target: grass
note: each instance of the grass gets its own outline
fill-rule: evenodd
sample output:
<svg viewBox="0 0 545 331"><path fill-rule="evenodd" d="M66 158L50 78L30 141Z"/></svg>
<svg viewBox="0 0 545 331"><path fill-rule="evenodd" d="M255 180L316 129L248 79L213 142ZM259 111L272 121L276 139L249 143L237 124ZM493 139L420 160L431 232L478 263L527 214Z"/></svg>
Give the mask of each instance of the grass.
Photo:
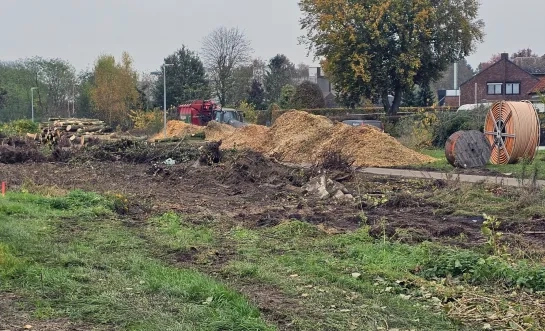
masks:
<svg viewBox="0 0 545 331"><path fill-rule="evenodd" d="M75 191L64 197L47 198L23 193L11 193L0 201L0 299L3 292L14 292L24 297L24 309L31 312L33 318L45 320L63 318L90 324L102 329L149 330L265 330L273 329L261 318L259 311L239 294L209 277L195 271L175 268L153 257L146 242L123 225L112 211L115 204L110 200L95 194Z"/></svg>
<svg viewBox="0 0 545 331"><path fill-rule="evenodd" d="M393 328L427 330L453 330L462 329L455 322L451 321L438 309L430 310L426 302L409 301L399 295L405 291L395 282L414 278L410 271L421 261L429 259L426 244L415 248L407 245L390 243L378 244L363 230L346 235L330 236L320 231L314 226L298 221L290 221L269 229L252 230L241 227L234 227L224 234L216 227L216 243L221 241L220 237L230 242L236 251L236 258L223 265L218 272L228 279L241 284L250 283L274 289L276 294L281 296L285 306L282 311L295 323L294 328L300 330L371 330ZM151 239L163 243L168 237L162 229L152 229ZM194 246L200 251L210 250L210 245L197 239L185 243ZM362 273L356 279L351 273ZM197 227L195 235L201 231Z"/></svg>
<svg viewBox="0 0 545 331"><path fill-rule="evenodd" d="M515 177L520 178L527 179L531 177L535 167L537 167L537 179L545 179L545 151L539 151L534 161L529 164L524 164L522 161L516 164L500 165L488 164L486 168L493 171L504 174L510 174ZM444 150L436 149L431 150L423 150L419 152L439 159L435 162L430 164L411 166L414 168L428 168L440 171L450 172L456 170L446 161Z"/></svg>
<svg viewBox="0 0 545 331"><path fill-rule="evenodd" d="M296 330L384 330L388 329L449 330L474 330L475 325L461 325L460 321L449 318L443 309L448 302L463 298L465 292L484 293L484 289L498 286L515 289L519 286L527 285L536 290L541 290L545 284L541 279L545 269L526 262L510 263L498 257L491 257L482 252L449 248L429 243L414 245L372 239L365 228L348 234L330 235L321 231L315 226L299 221L288 221L274 227L254 230L236 226L225 232L223 227L215 227L213 243L200 241L196 236L185 243L203 252L212 249L235 249L235 258L218 267L221 274L235 285L246 287L251 284L260 289L267 288L274 289L273 294L282 298L283 307L278 307L294 324ZM150 239L162 243L168 236L160 229L151 228ZM435 280L458 277L452 286L438 291ZM506 310L516 305L505 300ZM196 264L209 264L199 258ZM221 246L220 242L230 242L227 247ZM197 227L195 233L201 232Z"/></svg>
<svg viewBox="0 0 545 331"><path fill-rule="evenodd" d="M485 321L500 329L505 326L505 319L489 317L510 314L509 323L523 324L526 329L539 329L544 322L538 307L545 306L541 297L528 294L522 290L545 290L545 271L540 263L493 256L484 246L471 249L456 249L426 242L415 244L372 238L365 226L353 232L331 235L319 227L300 221L287 221L269 228L248 228L226 219L170 212L152 217L141 227L127 228L113 211L119 209L125 198L117 196L107 197L74 190L65 196L44 197L25 193L12 193L0 201L0 301L4 292L15 292L25 297L23 309L32 312L33 318L46 320L68 318L104 329L149 330L274 330L264 319L295 330L481 330ZM529 215L534 211L523 209L543 206L542 202L529 203L516 191L499 193L484 186L455 185L435 192L428 199L435 199L471 215L485 212L496 215L509 215L516 209ZM252 296L266 313L265 317L234 288ZM215 274L222 282L204 274Z"/></svg>

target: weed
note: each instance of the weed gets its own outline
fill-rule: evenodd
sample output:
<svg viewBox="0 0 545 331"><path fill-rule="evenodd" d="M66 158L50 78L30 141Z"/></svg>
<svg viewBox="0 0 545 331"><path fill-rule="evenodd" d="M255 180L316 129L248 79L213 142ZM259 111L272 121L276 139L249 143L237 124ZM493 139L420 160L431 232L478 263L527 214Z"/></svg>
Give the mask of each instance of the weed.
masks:
<svg viewBox="0 0 545 331"><path fill-rule="evenodd" d="M495 217L483 214L484 221L481 227L481 232L487 240L487 244L491 249L494 255L503 257L507 256L507 247L501 243L502 236L503 238L503 233L498 230L501 225L501 221L500 221Z"/></svg>

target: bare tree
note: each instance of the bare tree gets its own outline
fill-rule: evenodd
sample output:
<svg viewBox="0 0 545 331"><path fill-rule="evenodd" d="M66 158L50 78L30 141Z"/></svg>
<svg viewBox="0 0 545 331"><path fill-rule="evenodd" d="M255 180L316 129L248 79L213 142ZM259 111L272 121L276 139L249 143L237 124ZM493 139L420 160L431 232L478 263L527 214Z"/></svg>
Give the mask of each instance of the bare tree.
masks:
<svg viewBox="0 0 545 331"><path fill-rule="evenodd" d="M250 42L246 37L244 33L237 28L230 28L220 27L204 38L202 50L202 57L214 86L215 91L220 100L221 105L226 105L228 101L228 95L234 84L234 69L249 62L252 51Z"/></svg>

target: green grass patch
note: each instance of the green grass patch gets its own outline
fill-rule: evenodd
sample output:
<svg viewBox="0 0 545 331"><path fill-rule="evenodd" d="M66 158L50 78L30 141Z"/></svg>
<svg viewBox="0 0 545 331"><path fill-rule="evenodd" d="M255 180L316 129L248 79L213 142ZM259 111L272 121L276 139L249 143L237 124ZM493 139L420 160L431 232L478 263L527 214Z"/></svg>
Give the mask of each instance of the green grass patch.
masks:
<svg viewBox="0 0 545 331"><path fill-rule="evenodd" d="M521 162L514 164L500 165L488 164L485 168L503 174L511 174L512 176L526 181L532 178L534 171L537 175L537 179L545 179L545 151L538 151L538 153L533 161L529 163ZM422 150L419 152L431 156L439 160L429 164L411 166L411 168L418 169L426 168L427 169L432 169L438 171L449 172L457 170L450 165L446 159L444 149L434 149L432 150Z"/></svg>
<svg viewBox="0 0 545 331"><path fill-rule="evenodd" d="M112 200L96 194L74 191L64 197L46 198L24 193L12 193L0 201L0 296L3 291L15 292L23 296L27 308L34 318L43 319L67 318L109 328L117 328L131 330L268 330L272 328L263 321L258 310L236 292L197 271L174 268L155 258L151 255L148 243L121 224L113 210L115 206ZM160 229L177 241L188 243L194 240L204 242L210 240L204 232L188 238L173 229L178 220L168 215L158 220Z"/></svg>

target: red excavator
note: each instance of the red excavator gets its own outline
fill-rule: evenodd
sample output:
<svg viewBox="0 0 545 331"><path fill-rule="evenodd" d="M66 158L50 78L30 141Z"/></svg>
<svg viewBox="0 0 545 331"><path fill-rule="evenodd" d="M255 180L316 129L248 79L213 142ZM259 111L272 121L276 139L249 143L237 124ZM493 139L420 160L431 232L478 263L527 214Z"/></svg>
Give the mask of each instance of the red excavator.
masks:
<svg viewBox="0 0 545 331"><path fill-rule="evenodd" d="M196 100L191 103L178 106L178 112L181 120L187 123L200 126L206 126L210 121L214 120L218 122L228 124L237 127L248 125L244 122L242 112L235 110L236 109L221 108L211 100Z"/></svg>

